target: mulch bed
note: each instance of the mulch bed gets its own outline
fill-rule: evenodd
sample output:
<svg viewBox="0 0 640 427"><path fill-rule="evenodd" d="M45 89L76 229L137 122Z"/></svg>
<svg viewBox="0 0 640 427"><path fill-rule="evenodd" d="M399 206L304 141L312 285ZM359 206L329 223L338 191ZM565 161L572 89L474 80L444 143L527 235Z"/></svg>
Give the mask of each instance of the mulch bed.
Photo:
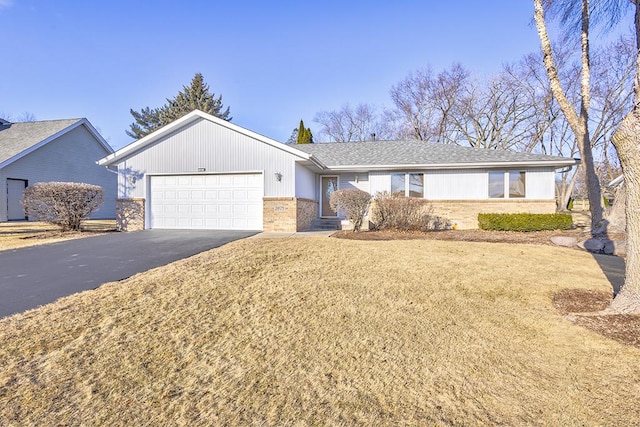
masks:
<svg viewBox="0 0 640 427"><path fill-rule="evenodd" d="M608 307L612 297L611 293L587 290L573 289L566 289L554 295L553 300L555 306L559 312L565 315L571 315L570 319L577 324L604 336L622 343L640 348L640 315L596 315L602 310Z"/></svg>
<svg viewBox="0 0 640 427"><path fill-rule="evenodd" d="M578 241L588 239L590 236L587 230L580 228L575 229L554 231L522 232L500 232L480 230L451 230L429 231L424 232L416 231L392 231L388 230L380 231L363 231L359 232L345 231L339 231L333 234L332 237L339 238L357 240L412 240L417 239L459 241L486 242L517 243L536 244L553 245L549 239L553 236L565 236L576 237Z"/></svg>
<svg viewBox="0 0 640 427"><path fill-rule="evenodd" d="M577 289L566 289L557 293L553 298L554 304L559 312L575 323L604 336L622 343L640 348L640 315L597 315L610 304L612 297L611 293ZM338 231L330 237L355 240L416 240L414 239L506 243L552 245L550 238L554 236L566 236L575 237L580 241L588 239L590 235L588 229L576 228L571 230L555 231L523 232L496 232L480 230L451 230L420 232L386 231L362 231L357 233L350 231ZM608 236L612 240L623 239L624 235L617 234Z"/></svg>

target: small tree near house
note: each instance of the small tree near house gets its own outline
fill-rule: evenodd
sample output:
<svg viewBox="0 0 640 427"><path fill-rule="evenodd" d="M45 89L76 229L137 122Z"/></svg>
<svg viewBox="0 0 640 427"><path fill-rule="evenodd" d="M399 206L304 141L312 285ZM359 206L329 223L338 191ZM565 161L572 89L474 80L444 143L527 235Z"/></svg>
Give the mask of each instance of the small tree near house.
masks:
<svg viewBox="0 0 640 427"><path fill-rule="evenodd" d="M24 192L22 200L26 215L32 219L43 221L60 226L62 231L75 230L80 230L81 221L86 219L103 204L103 190L100 186L83 183L67 182L41 182L27 187Z"/></svg>
<svg viewBox="0 0 640 427"><path fill-rule="evenodd" d="M329 202L332 210L336 212L340 211L344 212L346 218L352 223L354 231L359 231L361 227L368 210L371 198L370 194L364 191L357 189L344 189L335 191L331 194Z"/></svg>

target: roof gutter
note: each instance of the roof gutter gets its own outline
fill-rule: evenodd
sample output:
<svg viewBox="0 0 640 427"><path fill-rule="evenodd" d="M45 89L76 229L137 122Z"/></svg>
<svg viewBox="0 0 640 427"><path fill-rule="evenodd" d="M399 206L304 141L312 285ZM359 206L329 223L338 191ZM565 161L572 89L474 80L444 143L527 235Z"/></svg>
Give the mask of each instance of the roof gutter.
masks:
<svg viewBox="0 0 640 427"><path fill-rule="evenodd" d="M385 165L346 165L328 166L327 169L334 171L355 171L353 170L364 171L397 170L418 169L423 170L446 169L470 169L493 168L541 167L570 168L579 163L579 159L568 159L564 161L533 161L511 162L493 162L471 163L454 163L432 164L407 164Z"/></svg>

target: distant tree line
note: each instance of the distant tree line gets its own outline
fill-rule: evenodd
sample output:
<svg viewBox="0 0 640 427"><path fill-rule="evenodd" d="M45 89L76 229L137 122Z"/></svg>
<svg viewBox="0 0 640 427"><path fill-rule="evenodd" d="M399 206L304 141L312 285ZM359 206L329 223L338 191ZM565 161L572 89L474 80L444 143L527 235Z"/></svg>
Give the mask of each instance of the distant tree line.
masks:
<svg viewBox="0 0 640 427"><path fill-rule="evenodd" d="M419 140L492 149L500 149L579 158L580 152L576 138L552 92L542 59L542 53L525 55L517 62L505 65L499 73L488 78L475 78L462 64L453 64L450 68L437 72L428 66L411 73L388 90L393 107L380 109L370 104L345 105L337 110L318 112L313 119L319 126L319 139L329 142L343 142L373 140ZM619 174L620 168L611 137L616 127L632 106L635 52L634 45L629 37L622 37L593 53L591 64L591 81L592 89L589 122L589 139L601 181L607 181ZM578 108L580 104L580 59L568 45L555 51L558 72L570 102ZM565 206L577 183L579 192L587 192L581 164L576 173L562 175L558 183L559 202Z"/></svg>

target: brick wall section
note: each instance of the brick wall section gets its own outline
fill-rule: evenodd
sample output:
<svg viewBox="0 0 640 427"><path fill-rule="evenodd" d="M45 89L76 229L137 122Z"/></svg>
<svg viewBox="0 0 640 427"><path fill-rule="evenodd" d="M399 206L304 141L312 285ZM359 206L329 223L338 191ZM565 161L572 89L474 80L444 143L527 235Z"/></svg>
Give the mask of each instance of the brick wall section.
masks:
<svg viewBox="0 0 640 427"><path fill-rule="evenodd" d="M296 220L297 214L297 204L295 198L263 198L263 232L295 232L297 228Z"/></svg>
<svg viewBox="0 0 640 427"><path fill-rule="evenodd" d="M452 224L457 224L458 229L478 229L477 217L478 213L529 213L544 214L556 212L556 205L555 200L545 200L507 199L505 200L482 200L468 201L454 200L444 201L440 200L434 201L426 201L432 210L433 214L448 219Z"/></svg>
<svg viewBox="0 0 640 427"><path fill-rule="evenodd" d="M116 223L118 231L135 231L144 230L145 226L145 198L129 198L125 199L116 199Z"/></svg>
<svg viewBox="0 0 640 427"><path fill-rule="evenodd" d="M458 229L478 229L477 214L483 213L556 213L556 207L555 200L546 200L506 199L503 200L423 200L425 208L433 215L449 220L452 227L455 223ZM368 220L375 224L375 219L371 214L371 207Z"/></svg>
<svg viewBox="0 0 640 427"><path fill-rule="evenodd" d="M266 232L292 232L308 230L312 220L316 218L317 214L317 202L309 199L295 198L263 198L263 230Z"/></svg>

